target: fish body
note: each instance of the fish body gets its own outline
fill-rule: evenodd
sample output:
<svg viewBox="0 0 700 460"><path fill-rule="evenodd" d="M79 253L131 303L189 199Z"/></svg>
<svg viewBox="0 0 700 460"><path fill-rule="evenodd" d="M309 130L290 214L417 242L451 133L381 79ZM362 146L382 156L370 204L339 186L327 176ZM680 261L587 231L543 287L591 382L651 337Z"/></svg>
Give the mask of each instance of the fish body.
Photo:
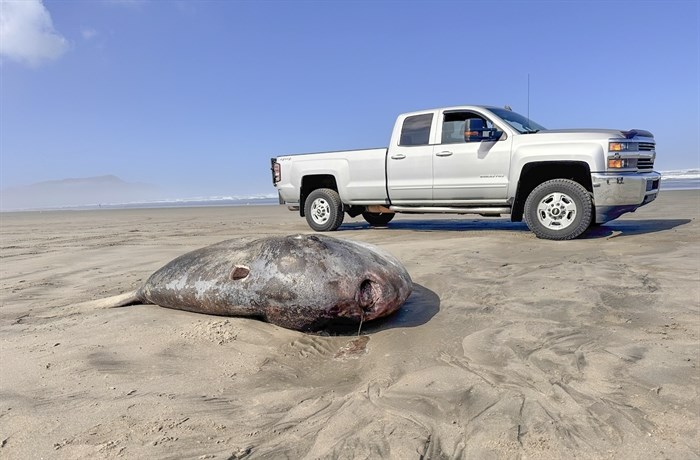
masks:
<svg viewBox="0 0 700 460"><path fill-rule="evenodd" d="M399 309L411 293L413 285L407 270L395 257L370 244L338 239L321 235L294 235L269 237L250 242L228 240L184 254L155 272L136 293L138 301L175 309L217 315L259 317L282 327L299 330L316 330L332 324L367 321L386 316Z"/></svg>

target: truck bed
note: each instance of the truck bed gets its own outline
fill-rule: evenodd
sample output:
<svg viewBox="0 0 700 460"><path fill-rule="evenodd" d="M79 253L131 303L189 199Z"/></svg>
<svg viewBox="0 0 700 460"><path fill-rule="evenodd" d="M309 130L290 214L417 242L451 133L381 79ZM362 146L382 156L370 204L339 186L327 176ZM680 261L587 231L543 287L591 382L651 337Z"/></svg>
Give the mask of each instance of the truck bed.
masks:
<svg viewBox="0 0 700 460"><path fill-rule="evenodd" d="M343 196L346 204L357 205L382 204L386 202L386 178L385 174L386 148L375 148L354 150L323 152L305 154L281 156L276 159L281 168L282 181L277 185L278 190L286 203L294 205L299 202L299 192L301 188L300 177L321 176L331 174L336 175L338 184L343 184Z"/></svg>

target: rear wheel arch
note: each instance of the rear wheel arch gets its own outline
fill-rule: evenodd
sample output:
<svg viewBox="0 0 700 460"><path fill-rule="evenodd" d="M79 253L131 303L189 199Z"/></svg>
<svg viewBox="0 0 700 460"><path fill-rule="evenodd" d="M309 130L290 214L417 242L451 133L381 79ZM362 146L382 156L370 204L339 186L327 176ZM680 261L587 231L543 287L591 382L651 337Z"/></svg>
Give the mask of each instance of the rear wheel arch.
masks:
<svg viewBox="0 0 700 460"><path fill-rule="evenodd" d="M321 189L329 189L333 190L337 193L339 193L336 179L333 175L327 174L318 174L316 175L307 175L302 178L300 190L300 200L299 207L301 216L305 218L305 205L306 199L314 190Z"/></svg>

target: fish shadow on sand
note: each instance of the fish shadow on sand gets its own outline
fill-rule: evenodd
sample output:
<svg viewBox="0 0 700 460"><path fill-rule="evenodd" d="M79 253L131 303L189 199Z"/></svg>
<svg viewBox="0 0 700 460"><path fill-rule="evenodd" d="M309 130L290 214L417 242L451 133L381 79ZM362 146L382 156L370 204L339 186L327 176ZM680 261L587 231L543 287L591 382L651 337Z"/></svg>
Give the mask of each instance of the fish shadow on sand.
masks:
<svg viewBox="0 0 700 460"><path fill-rule="evenodd" d="M690 223L691 219L653 219L643 220L628 220L612 221L600 226L590 228L579 238L584 239L591 239L621 237L653 233L657 232L670 230L683 225Z"/></svg>
<svg viewBox="0 0 700 460"><path fill-rule="evenodd" d="M422 232L447 231L497 231L509 230L519 232L530 232L525 223L521 222L512 222L507 219L496 219L492 220L486 219L416 219L414 220L405 220L393 221L386 227L377 227L377 229L383 229L412 230ZM337 231L361 230L371 228L369 224L364 222L351 222L342 225Z"/></svg>
<svg viewBox="0 0 700 460"><path fill-rule="evenodd" d="M358 324L350 325L341 324L330 327L318 332L334 335L358 335L358 330L363 334L369 334L396 328L411 328L423 325L432 319L440 310L440 298L436 293L414 282L413 291L409 297L399 310L387 317L374 320L370 322L363 323L361 329Z"/></svg>

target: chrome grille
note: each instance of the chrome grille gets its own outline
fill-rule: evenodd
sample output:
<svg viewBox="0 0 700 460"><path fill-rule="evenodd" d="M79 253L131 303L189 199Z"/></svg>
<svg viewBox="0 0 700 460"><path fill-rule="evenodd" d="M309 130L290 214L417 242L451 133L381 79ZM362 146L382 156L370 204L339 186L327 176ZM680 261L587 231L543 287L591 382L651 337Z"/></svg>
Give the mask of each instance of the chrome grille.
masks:
<svg viewBox="0 0 700 460"><path fill-rule="evenodd" d="M655 149L655 143L651 142L640 142L639 145L639 151L654 151Z"/></svg>
<svg viewBox="0 0 700 460"><path fill-rule="evenodd" d="M638 170L652 170L654 166L654 158L652 157L640 157L637 161L637 166Z"/></svg>

